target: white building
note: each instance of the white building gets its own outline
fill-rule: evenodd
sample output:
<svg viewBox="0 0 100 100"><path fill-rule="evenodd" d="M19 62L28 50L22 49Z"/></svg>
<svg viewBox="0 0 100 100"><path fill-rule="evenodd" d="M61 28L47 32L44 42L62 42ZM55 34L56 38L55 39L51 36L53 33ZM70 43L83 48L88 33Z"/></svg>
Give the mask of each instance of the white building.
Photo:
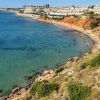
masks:
<svg viewBox="0 0 100 100"><path fill-rule="evenodd" d="M31 7L25 7L24 12L26 14L33 14L33 8Z"/></svg>
<svg viewBox="0 0 100 100"><path fill-rule="evenodd" d="M63 7L61 8L52 8L50 12L50 15L55 15L53 14L58 15L64 15L62 16L71 15L80 15L85 13L83 12L87 10L87 7Z"/></svg>

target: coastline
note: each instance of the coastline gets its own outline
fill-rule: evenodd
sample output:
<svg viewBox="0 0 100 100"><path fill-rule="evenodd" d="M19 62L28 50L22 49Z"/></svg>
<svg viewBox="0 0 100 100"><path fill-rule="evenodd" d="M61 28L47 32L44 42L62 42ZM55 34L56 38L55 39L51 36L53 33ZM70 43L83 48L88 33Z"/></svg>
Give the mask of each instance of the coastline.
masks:
<svg viewBox="0 0 100 100"><path fill-rule="evenodd" d="M38 18L30 15L24 14L26 15L21 14L23 15L17 15L20 16L27 17L40 21L52 24L56 25L65 26L63 27L68 27L75 30L85 34L86 35L94 42L93 48L90 50L94 50L95 48L96 52L99 48L100 49L100 45L98 46L99 45L96 45L100 43L99 37L98 39L98 36L95 35L89 30L86 31L81 28L77 27L76 26L64 23L55 21L53 20L54 21L48 20L38 19ZM17 89L18 90L16 93L16 88L15 90L11 90L15 92L12 92L14 93L9 96L13 97L11 96L15 97L12 95L14 95L16 94L15 98L13 99L10 98L10 97L6 99L9 100L17 100L24 97L29 91L25 90L25 88L21 88L23 89ZM21 91L21 95L22 96L18 97L17 93L19 91ZM45 72L44 70L43 74L43 76ZM42 76L41 74L39 78ZM52 77L51 75L50 79ZM80 59L80 58L79 57L79 59ZM53 73L53 72L52 71L52 73ZM37 80L37 79L36 78L36 80ZM17 96L17 97L16 98L16 96Z"/></svg>
<svg viewBox="0 0 100 100"><path fill-rule="evenodd" d="M97 44L100 44L100 40L98 36L94 34L93 33L91 30L84 30L83 28L79 27L76 26L71 24L65 23L61 21L50 20L46 20L39 18L34 15L34 16L31 14L24 14L16 13L17 16L19 16L31 18L35 20L47 23L50 23L51 24L60 26L70 28L76 31L78 31L86 35L94 42L95 46L95 47L100 48L100 45Z"/></svg>

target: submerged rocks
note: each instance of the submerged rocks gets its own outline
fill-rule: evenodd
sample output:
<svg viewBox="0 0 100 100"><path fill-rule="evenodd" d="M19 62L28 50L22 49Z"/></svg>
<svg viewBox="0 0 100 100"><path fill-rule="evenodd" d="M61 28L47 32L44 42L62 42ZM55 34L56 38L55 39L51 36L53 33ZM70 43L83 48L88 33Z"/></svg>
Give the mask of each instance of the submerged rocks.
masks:
<svg viewBox="0 0 100 100"><path fill-rule="evenodd" d="M0 95L3 91L3 89L0 89Z"/></svg>
<svg viewBox="0 0 100 100"><path fill-rule="evenodd" d="M25 76L24 79L28 81L31 80L32 80L33 76Z"/></svg>

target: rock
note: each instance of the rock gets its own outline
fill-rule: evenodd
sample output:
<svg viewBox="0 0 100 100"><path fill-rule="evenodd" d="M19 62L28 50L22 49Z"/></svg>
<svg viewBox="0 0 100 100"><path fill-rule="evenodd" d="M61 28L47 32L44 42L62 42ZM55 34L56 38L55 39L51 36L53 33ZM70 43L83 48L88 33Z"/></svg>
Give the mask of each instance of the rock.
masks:
<svg viewBox="0 0 100 100"><path fill-rule="evenodd" d="M75 60L73 61L77 63L79 59L79 57L74 57L73 59Z"/></svg>
<svg viewBox="0 0 100 100"><path fill-rule="evenodd" d="M1 89L0 92L1 94L3 91L3 89Z"/></svg>
<svg viewBox="0 0 100 100"><path fill-rule="evenodd" d="M61 63L57 63L56 66L57 68L61 66L62 64Z"/></svg>
<svg viewBox="0 0 100 100"><path fill-rule="evenodd" d="M25 76L24 79L29 81L30 80L34 77L32 76Z"/></svg>
<svg viewBox="0 0 100 100"><path fill-rule="evenodd" d="M17 87L11 91L13 92L11 93L14 93L21 89L21 87Z"/></svg>
<svg viewBox="0 0 100 100"><path fill-rule="evenodd" d="M45 70L43 73L43 75L50 74L50 70Z"/></svg>
<svg viewBox="0 0 100 100"><path fill-rule="evenodd" d="M73 75L74 72L72 71L68 71L67 73L67 77L68 75L69 77Z"/></svg>
<svg viewBox="0 0 100 100"><path fill-rule="evenodd" d="M74 62L74 58L72 58L68 60L71 62Z"/></svg>

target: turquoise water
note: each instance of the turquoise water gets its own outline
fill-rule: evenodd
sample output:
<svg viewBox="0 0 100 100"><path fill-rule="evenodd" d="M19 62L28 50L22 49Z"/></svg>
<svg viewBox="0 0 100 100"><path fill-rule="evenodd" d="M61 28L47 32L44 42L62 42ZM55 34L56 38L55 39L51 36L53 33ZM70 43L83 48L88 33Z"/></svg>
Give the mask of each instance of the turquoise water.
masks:
<svg viewBox="0 0 100 100"><path fill-rule="evenodd" d="M0 12L0 89L3 89L3 92L7 92L10 89L15 85L23 86L27 84L25 80L24 81L24 76L30 75L32 70L39 71L43 70L46 67L44 66L48 66L49 68L53 67L57 64L59 63L63 63L65 61L69 58L74 56L78 56L81 55L88 50L89 50L89 46L88 43L83 39L88 39L86 40L90 41L89 38L81 34L81 37L79 32L72 31L68 31L71 29L45 23L34 20L28 18L16 16L14 13L2 12Z"/></svg>

